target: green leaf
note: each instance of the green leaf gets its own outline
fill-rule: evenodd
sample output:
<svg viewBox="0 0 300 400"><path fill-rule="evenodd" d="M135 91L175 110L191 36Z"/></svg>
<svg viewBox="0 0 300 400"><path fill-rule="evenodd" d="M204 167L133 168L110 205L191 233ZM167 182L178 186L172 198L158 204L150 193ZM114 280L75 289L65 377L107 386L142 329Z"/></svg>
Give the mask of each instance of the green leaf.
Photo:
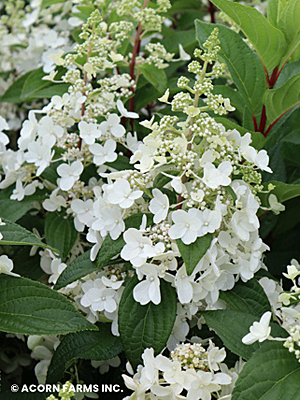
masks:
<svg viewBox="0 0 300 400"><path fill-rule="evenodd" d="M38 201L43 201L46 197L45 195L39 192L37 192L31 196L27 196L21 201L14 200L8 199L0 199L0 218L5 218L13 222L17 221L23 216L32 208L33 202Z"/></svg>
<svg viewBox="0 0 300 400"><path fill-rule="evenodd" d="M51 163L43 172L41 175L42 178L47 180L51 183L55 185L57 184L57 178L59 178L59 176L57 172L57 168L60 163L61 162L58 161Z"/></svg>
<svg viewBox="0 0 300 400"><path fill-rule="evenodd" d="M87 251L79 256L68 265L63 271L60 275L54 287L55 290L58 290L62 288L80 278L86 276L91 273L98 269L97 268L96 264L90 260L90 251Z"/></svg>
<svg viewBox="0 0 300 400"><path fill-rule="evenodd" d="M300 259L300 238L299 225L293 229L289 231L275 237L272 237L272 251L267 252L264 262L268 267L269 271L278 279L282 279L282 272L286 272L286 266L290 264L291 259Z"/></svg>
<svg viewBox="0 0 300 400"><path fill-rule="evenodd" d="M239 311L227 310L218 310L214 311L206 311L202 313L208 326L213 329L223 342L226 348L245 359L246 360L250 359L254 351L258 348L258 344L246 345L242 343L242 338L249 332L249 328L253 323L259 319L257 317L247 313Z"/></svg>
<svg viewBox="0 0 300 400"><path fill-rule="evenodd" d="M253 323L254 321L258 321L260 318L244 311L222 310L216 310L212 311L205 311L202 313L208 326L213 329L223 342L226 348L245 359L245 360L249 360L253 354L258 348L261 345L256 342L251 345L246 345L242 343L242 338L249 333L249 328ZM278 336L283 337L287 336L287 332L278 325L273 323L269 324L272 328L271 332L272 336Z"/></svg>
<svg viewBox="0 0 300 400"><path fill-rule="evenodd" d="M237 196L235 192L231 187L232 186L226 186L224 187L226 192L232 197L233 203L234 205L237 199Z"/></svg>
<svg viewBox="0 0 300 400"><path fill-rule="evenodd" d="M259 317L267 311L271 311L271 307L268 299L261 285L253 278L245 283L241 282L242 281L237 282L233 289L229 291L220 291L220 299L224 301L230 309L235 311L239 311L253 315Z"/></svg>
<svg viewBox="0 0 300 400"><path fill-rule="evenodd" d="M21 103L25 102L30 101L36 98L49 98L56 94L62 94L66 92L69 85L65 84L54 84L50 81L42 80L43 77L47 75L43 72L42 68L38 68L23 75L21 77L14 81L12 85L5 92L0 99L1 102L14 103Z"/></svg>
<svg viewBox="0 0 300 400"><path fill-rule="evenodd" d="M283 159L281 153L281 148L282 144L280 143L268 150L269 162L269 166L273 172L274 173L269 173L265 171L262 171L262 174L263 182L268 182L272 180L280 181L282 182L286 182L287 177L286 176L286 167Z"/></svg>
<svg viewBox="0 0 300 400"><path fill-rule="evenodd" d="M139 281L135 275L128 283L124 290L120 301L119 310L119 329L121 338L126 355L134 370L136 369L137 365L141 363L141 356L146 348L153 347L155 356L163 350L172 331L176 316L177 302L176 293L174 288L164 280L160 280L161 300L160 304L155 305L151 302L143 306L136 302L133 297L133 289Z"/></svg>
<svg viewBox="0 0 300 400"><path fill-rule="evenodd" d="M284 63L289 60L290 61L298 61L300 57L300 31L292 42L291 42L281 63L281 68L283 64Z"/></svg>
<svg viewBox="0 0 300 400"><path fill-rule="evenodd" d="M272 181L264 183L264 185L266 189L270 183L276 187L268 193L264 194L265 193L261 193L259 196L262 202L263 207L264 206L269 207L269 204L268 199L270 194L275 194L277 198L278 202L282 203L290 199L300 196L300 184L289 184L277 181Z"/></svg>
<svg viewBox="0 0 300 400"><path fill-rule="evenodd" d="M125 244L125 242L122 235L116 240L111 239L109 233L104 240L99 251L96 262L97 268L101 267L107 262L111 260L112 258L120 253ZM125 225L125 229L134 228L138 229L142 222L143 213L139 213L129 217L124 220ZM151 223L152 216L150 214L146 214L147 216L147 226Z"/></svg>
<svg viewBox="0 0 300 400"><path fill-rule="evenodd" d="M60 3L64 3L64 1L62 0L43 0L41 5L41 9L47 8L53 4Z"/></svg>
<svg viewBox="0 0 300 400"><path fill-rule="evenodd" d="M292 42L298 34L300 30L299 22L300 18L300 5L299 0L289 0L286 5L283 11L281 12L280 19L277 26L278 28L284 35L288 44Z"/></svg>
<svg viewBox="0 0 300 400"><path fill-rule="evenodd" d="M250 131L241 126L237 124L232 120L227 118L221 117L217 117L215 118L216 122L220 123L227 129L235 129L239 131L241 135L243 135L248 132L251 134L252 141L251 145L254 147L258 150L262 149L266 141L266 138L259 132Z"/></svg>
<svg viewBox="0 0 300 400"><path fill-rule="evenodd" d="M297 60L299 61L288 63L286 64L282 70L277 80L275 86L274 84L274 89L276 89L278 88L288 81L288 79L300 72L300 60Z"/></svg>
<svg viewBox="0 0 300 400"><path fill-rule="evenodd" d="M32 201L28 201L25 197L24 201L11 200L9 199L0 200L0 217L2 218L6 218L13 222L17 221L19 219L29 211L32 207Z"/></svg>
<svg viewBox="0 0 300 400"><path fill-rule="evenodd" d="M278 22L281 16L282 11L283 11L286 6L287 2L287 0L268 0L267 7L267 18L274 27L277 27Z"/></svg>
<svg viewBox="0 0 300 400"><path fill-rule="evenodd" d="M272 70L276 66L280 63L280 61L286 50L287 46L285 38L282 32L278 29L271 25L269 21L259 11L252 7L248 7L241 4L225 0L212 0L212 2L231 18L242 30L255 48L260 58L268 71Z"/></svg>
<svg viewBox="0 0 300 400"><path fill-rule="evenodd" d="M0 331L18 334L33 335L52 335L63 334L85 330L97 330L96 326L87 321L75 308L72 303L61 294L38 282L32 281L26 278L1 275L0 278Z"/></svg>
<svg viewBox="0 0 300 400"><path fill-rule="evenodd" d="M296 198L288 200L285 204L285 209L284 213L280 213L277 219L277 223L275 228L272 233L272 237L276 237L280 235L283 234L289 235L293 228L297 226L300 222L300 214L299 199L297 198Z"/></svg>
<svg viewBox="0 0 300 400"><path fill-rule="evenodd" d="M66 267L61 274L58 279L54 287L55 290L58 290L75 281L81 278L86 276L95 271L108 265L113 265L123 263L125 262L121 259L112 260L99 266L97 266L96 262L92 262L90 259L90 251L87 251L79 256Z"/></svg>
<svg viewBox="0 0 300 400"><path fill-rule="evenodd" d="M299 112L300 104L283 115L270 131L265 142L264 148L268 151L281 142L282 138L288 135L291 131L299 129Z"/></svg>
<svg viewBox="0 0 300 400"><path fill-rule="evenodd" d="M182 46L187 52L195 47L197 43L197 41L195 38L195 31L194 29L191 29L183 31L185 30L176 31L172 30L172 34L169 37L162 39L161 43L162 43L168 52L173 53L179 53L179 44L183 45Z"/></svg>
<svg viewBox="0 0 300 400"><path fill-rule="evenodd" d="M185 264L187 275L191 275L199 261L201 260L210 246L213 236L210 232L204 236L198 237L196 241L188 245L184 244L181 239L177 239L176 242L180 253L182 257Z"/></svg>
<svg viewBox="0 0 300 400"><path fill-rule="evenodd" d="M47 375L47 383L57 383L63 376L65 370L69 368L74 361L78 359L93 360L107 360L115 357L122 352L122 344L120 338L112 335L110 329L110 324L99 324L98 327L99 331L87 331L69 334L64 338L57 348L54 354L49 367Z"/></svg>
<svg viewBox="0 0 300 400"><path fill-rule="evenodd" d="M171 181L171 178L161 173L159 173L155 178L153 182L153 187L156 188L160 189L164 187L165 185ZM179 173L179 171L173 170L167 170L163 172L167 173L168 175L177 176Z"/></svg>
<svg viewBox="0 0 300 400"><path fill-rule="evenodd" d="M219 54L226 64L233 80L239 92L250 112L254 115L261 111L262 103L262 98L266 89L266 82L263 67L256 53L252 50L249 47L237 33L232 30L221 25L211 24L205 23L199 20L196 20L196 36L201 46L205 42L215 27L218 27L220 44L221 49L218 54Z"/></svg>
<svg viewBox="0 0 300 400"><path fill-rule="evenodd" d="M138 69L152 86L160 93L162 93L166 90L167 86L167 78L165 72L161 69L158 68L153 65L146 64L138 65Z"/></svg>
<svg viewBox="0 0 300 400"><path fill-rule="evenodd" d="M147 105L153 101L157 100L161 95L161 94L156 88L149 84L140 89L137 89L135 93L135 110L138 111L142 108Z"/></svg>
<svg viewBox="0 0 300 400"><path fill-rule="evenodd" d="M18 251L14 252L13 259L14 268L13 266L13 272L30 279L38 281L45 278L45 272L41 269L40 264L40 256L38 252L32 256L30 254L31 248L27 246L22 246Z"/></svg>
<svg viewBox="0 0 300 400"><path fill-rule="evenodd" d="M24 245L37 246L50 249L56 253L59 251L49 245L42 242L32 233L19 225L6 219L2 219L5 224L0 226L0 232L3 236L3 239L0 240L0 245Z"/></svg>
<svg viewBox="0 0 300 400"><path fill-rule="evenodd" d="M197 0L181 0L173 2L172 3L172 7L169 11L170 15L173 16L174 14L174 13L189 9L194 10L198 10L199 8L199 4Z"/></svg>
<svg viewBox="0 0 300 400"><path fill-rule="evenodd" d="M70 86L70 84L64 83L55 83L39 90L32 95L29 99L37 99L50 98L55 95L61 96L68 91L68 89Z"/></svg>
<svg viewBox="0 0 300 400"><path fill-rule="evenodd" d="M286 349L281 342L266 341L253 355L251 359L245 364L236 383L232 396L232 400L300 400L299 384L300 376L300 365L295 356Z"/></svg>
<svg viewBox="0 0 300 400"><path fill-rule="evenodd" d="M108 163L109 162L105 163L105 165L113 168L119 171L123 170L134 169L134 168L133 164L130 164L129 159L129 158L123 155L118 155L118 157L116 161Z"/></svg>
<svg viewBox="0 0 300 400"><path fill-rule="evenodd" d="M300 160L299 156L300 152L300 130L299 129L293 131L285 137L282 139L281 153L284 159L288 160L290 165L291 164L300 167Z"/></svg>
<svg viewBox="0 0 300 400"><path fill-rule="evenodd" d="M298 73L293 76L283 85L277 89L267 90L264 96L263 101L266 107L267 116L267 120L269 125L275 122L280 117L288 111L299 104L300 104L300 73Z"/></svg>
<svg viewBox="0 0 300 400"><path fill-rule="evenodd" d="M78 233L74 226L73 219L69 218L65 218L64 214L55 212L48 212L46 217L45 224L45 232L46 242L51 246L58 250L63 261L65 260L72 249L78 237Z"/></svg>

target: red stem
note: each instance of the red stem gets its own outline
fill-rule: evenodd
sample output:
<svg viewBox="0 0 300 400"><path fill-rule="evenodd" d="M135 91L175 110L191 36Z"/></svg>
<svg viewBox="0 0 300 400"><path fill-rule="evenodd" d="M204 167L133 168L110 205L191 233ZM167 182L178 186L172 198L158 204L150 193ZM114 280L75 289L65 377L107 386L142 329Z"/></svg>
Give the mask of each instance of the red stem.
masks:
<svg viewBox="0 0 300 400"><path fill-rule="evenodd" d="M265 211L257 217L260 219L270 210L267 210Z"/></svg>
<svg viewBox="0 0 300 400"><path fill-rule="evenodd" d="M209 0L209 5L208 9L211 19L211 23L215 23L216 22L215 19L215 13L217 10L213 3L210 1Z"/></svg>
<svg viewBox="0 0 300 400"><path fill-rule="evenodd" d="M260 124L258 130L260 132L263 134L264 134L264 132L266 124L267 117L266 116L266 108L264 104L263 106L261 115Z"/></svg>
<svg viewBox="0 0 300 400"><path fill-rule="evenodd" d="M175 210L181 209L182 208L182 204L178 204L180 203L185 199L180 195L182 194L179 194L177 200L177 204Z"/></svg>
<svg viewBox="0 0 300 400"><path fill-rule="evenodd" d="M266 125L267 120L266 113L266 109L265 105L263 105L260 122L259 128L257 130L257 126L256 117L252 115L254 126L255 131L259 131L260 132L266 137L269 132L272 128L274 123L270 125L270 126L266 132L264 132ZM280 74L281 70L278 73L278 66L276 66L272 72L271 76L270 78L268 74L266 68L263 63L263 66L265 73L268 88L271 89L273 88ZM278 121L276 120L275 124Z"/></svg>
<svg viewBox="0 0 300 400"><path fill-rule="evenodd" d="M298 43L289 54L286 59L281 68L278 72L276 78L276 82L278 78L283 69L287 62L290 58L291 56L297 48L298 47Z"/></svg>
<svg viewBox="0 0 300 400"><path fill-rule="evenodd" d="M257 132L257 127L258 129L257 124L257 120L255 115L252 115L252 116L254 127L255 132Z"/></svg>
<svg viewBox="0 0 300 400"><path fill-rule="evenodd" d="M269 134L271 130L278 121L289 111L296 106L293 106L291 107L283 113L272 123L270 125L267 129L265 133L264 134L265 138Z"/></svg>
<svg viewBox="0 0 300 400"><path fill-rule="evenodd" d="M271 90L274 86L279 76L278 71L278 66L276 66L273 71L269 81L269 87Z"/></svg>

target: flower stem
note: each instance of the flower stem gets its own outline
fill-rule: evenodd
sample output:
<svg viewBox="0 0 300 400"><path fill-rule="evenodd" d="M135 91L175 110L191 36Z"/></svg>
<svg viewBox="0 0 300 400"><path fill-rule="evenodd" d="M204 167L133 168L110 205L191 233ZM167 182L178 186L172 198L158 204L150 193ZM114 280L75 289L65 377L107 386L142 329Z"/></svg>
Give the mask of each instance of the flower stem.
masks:
<svg viewBox="0 0 300 400"><path fill-rule="evenodd" d="M208 63L209 62L205 61L201 72L200 79L199 79L201 84L202 84L205 77L206 71L207 71ZM181 208L184 200L183 196L179 193L177 200L177 205L176 210ZM191 117L190 122L190 126L187 138L188 140L193 134L192 127L194 123L195 117ZM194 99L193 106L196 107L198 106L199 98L200 96L198 92L196 92L195 95ZM189 180L188 179L185 173L182 177L182 182L183 184L187 182ZM187 146L187 147L188 152L191 148L192 144L190 141Z"/></svg>

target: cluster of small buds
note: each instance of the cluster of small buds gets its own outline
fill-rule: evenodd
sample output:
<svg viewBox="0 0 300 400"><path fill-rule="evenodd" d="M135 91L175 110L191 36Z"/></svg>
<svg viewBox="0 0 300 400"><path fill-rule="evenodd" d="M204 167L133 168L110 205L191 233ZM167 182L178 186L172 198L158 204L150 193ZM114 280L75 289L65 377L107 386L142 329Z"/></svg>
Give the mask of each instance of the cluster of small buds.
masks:
<svg viewBox="0 0 300 400"><path fill-rule="evenodd" d="M210 64L217 61L217 54L220 50L220 45L219 47L220 42L218 38L218 30L219 29L215 28L207 40L203 45L203 47L208 50L206 50L201 54L199 58L200 58L204 61Z"/></svg>
<svg viewBox="0 0 300 400"><path fill-rule="evenodd" d="M57 147L59 147L63 149L66 149L75 150L73 146L77 146L79 139L78 135L74 133L69 133L71 134L66 134L57 140ZM64 157L64 161L66 161L68 159L68 155L66 154L61 156ZM77 155L79 153L76 153L76 157Z"/></svg>
<svg viewBox="0 0 300 400"><path fill-rule="evenodd" d="M117 46L123 42L129 34L134 28L134 26L132 22L126 21L121 21L117 22L113 22L109 27L109 32L110 36L114 38L117 42Z"/></svg>
<svg viewBox="0 0 300 400"><path fill-rule="evenodd" d="M95 25L101 23L103 19L101 13L100 15L100 11L97 9L93 11L87 20L87 23L82 25L82 31L89 30L90 27L95 24Z"/></svg>
<svg viewBox="0 0 300 400"><path fill-rule="evenodd" d="M25 14L27 10L24 10L25 5L25 1L21 0L10 0L5 2L5 10L6 14L2 15L1 16L0 20L2 24L4 24L13 29L16 28L19 30L22 29L22 23L21 23L25 16ZM22 31L25 31L24 27Z"/></svg>
<svg viewBox="0 0 300 400"><path fill-rule="evenodd" d="M230 105L229 99L224 99L221 94L217 95L213 95L212 93L208 93L207 98L203 99L204 101L215 114L222 115L227 114L228 111L232 111L236 109L232 107Z"/></svg>
<svg viewBox="0 0 300 400"><path fill-rule="evenodd" d="M125 179L129 182L132 189L133 190L139 189L141 187L146 186L149 181L151 178L150 174L144 175L137 171L133 170L128 170L124 176L122 177Z"/></svg>
<svg viewBox="0 0 300 400"><path fill-rule="evenodd" d="M121 0L120 2L116 3L117 14L120 16L133 16L133 12L137 9L141 8L142 6L141 1L137 0Z"/></svg>
<svg viewBox="0 0 300 400"><path fill-rule="evenodd" d="M288 349L290 353L294 353L296 358L300 363L300 325L298 325L291 327L289 330L290 335L286 340L283 345ZM295 348L295 344L297 347L299 348Z"/></svg>
<svg viewBox="0 0 300 400"><path fill-rule="evenodd" d="M260 173L252 168L249 168L249 163L245 162L241 169L240 168L239 173L242 173L243 179L244 181L248 183L250 188L251 188L252 193L256 195L258 193L264 190L264 188L262 184L262 177Z"/></svg>
<svg viewBox="0 0 300 400"><path fill-rule="evenodd" d="M163 116L159 124L159 128L160 132L164 133L163 131L169 128L171 129L176 122L178 122L178 117L174 116L173 116L165 115L167 116Z"/></svg>
<svg viewBox="0 0 300 400"><path fill-rule="evenodd" d="M162 24L163 20L162 16L158 15L156 10L155 10L151 8L144 8L144 9L138 11L138 12L134 13L133 18L136 20L141 22L141 24L143 31L147 32L149 31L153 31L160 32L162 28Z"/></svg>
<svg viewBox="0 0 300 400"><path fill-rule="evenodd" d="M202 113L197 116L196 116L194 120L194 124L191 128L195 133L197 132L200 136L205 138L214 135L222 136L223 134L221 130L220 132L220 125L211 117L206 113Z"/></svg>
<svg viewBox="0 0 300 400"><path fill-rule="evenodd" d="M182 153L172 154L172 156L173 160L181 167L185 167L187 171L187 176L191 175L190 174L190 172L189 172L198 156L198 154L191 150L190 150L183 154Z"/></svg>
<svg viewBox="0 0 300 400"><path fill-rule="evenodd" d="M199 80L196 81L194 85L193 90L199 94L200 95L202 94L209 95L213 89L213 85L211 81L211 79L205 78L204 77L203 81Z"/></svg>
<svg viewBox="0 0 300 400"><path fill-rule="evenodd" d="M199 62L195 60L192 61L192 62L188 64L188 71L195 74L200 74L202 70L202 66L201 66L200 62Z"/></svg>
<svg viewBox="0 0 300 400"><path fill-rule="evenodd" d="M67 83L74 84L79 80L81 79L80 70L70 69L65 74L62 79L63 79L63 81ZM65 58L65 64L66 66L71 65L73 64L76 58L73 54L67 54Z"/></svg>
<svg viewBox="0 0 300 400"><path fill-rule="evenodd" d="M222 75L224 74L225 68L225 64L223 63L216 62L213 67L212 73L215 78L217 78Z"/></svg>
<svg viewBox="0 0 300 400"><path fill-rule="evenodd" d="M102 90L111 90L115 91L123 88L128 88L132 87L135 88L135 83L131 78L129 74L125 73L118 75L114 75L110 77L106 77L99 80L97 82L101 87Z"/></svg>
<svg viewBox="0 0 300 400"><path fill-rule="evenodd" d="M149 233L149 237L153 243L163 242L166 246L167 250L172 248L172 242L168 234L168 232L170 228L170 224L164 221L160 223L151 227L148 227L146 230L147 233Z"/></svg>
<svg viewBox="0 0 300 400"><path fill-rule="evenodd" d="M156 4L159 6L158 10L156 10L162 13L164 13L168 11L171 7L172 6L170 0L157 0Z"/></svg>
<svg viewBox="0 0 300 400"><path fill-rule="evenodd" d="M68 194L70 199L79 198L83 196L88 194L89 192L88 188L85 187L85 183L81 181L76 181L73 186L70 190Z"/></svg>
<svg viewBox="0 0 300 400"><path fill-rule="evenodd" d="M181 158L186 156L180 152L181 148L179 144L175 142L174 143L174 138L172 134L168 133L169 134L166 134L167 138L163 140L160 146L155 150L153 154L156 156L161 156L165 157L168 152L170 154L170 158L174 160L175 161L178 157L178 161L183 159Z"/></svg>
<svg viewBox="0 0 300 400"><path fill-rule="evenodd" d="M193 344L185 343L177 345L176 349L171 352L171 359L174 361L179 361L181 364L183 369L186 370L192 368L198 370L209 371L208 362L208 353L202 345L198 343Z"/></svg>
<svg viewBox="0 0 300 400"><path fill-rule="evenodd" d="M81 150L79 148L75 147L69 147L71 148L67 148L66 153L65 151L62 155L62 160L65 161L70 161L78 159L82 154ZM77 141L73 144L78 143L78 141Z"/></svg>
<svg viewBox="0 0 300 400"><path fill-rule="evenodd" d="M122 265L118 266L109 266L104 268L104 270L108 279L111 279L111 281L115 282L123 280L127 277L131 277L134 275L134 271L132 270L127 270L124 265L123 263Z"/></svg>
<svg viewBox="0 0 300 400"><path fill-rule="evenodd" d="M137 59L137 63L142 62L140 61L145 62L148 64L152 64L161 69L165 68L169 65L168 63L173 59L174 55L174 53L168 53L164 46L160 43L150 43L145 46L145 51L149 53L149 54L145 60L142 56Z"/></svg>
<svg viewBox="0 0 300 400"><path fill-rule="evenodd" d="M175 95L171 103L172 107L172 111L184 111L190 106L193 104L193 99L192 99L190 94L189 93L185 93L181 92Z"/></svg>
<svg viewBox="0 0 300 400"><path fill-rule="evenodd" d="M191 82L189 81L191 80L186 77L182 76L178 79L177 84L177 86L180 88L185 88L187 87L189 82Z"/></svg>

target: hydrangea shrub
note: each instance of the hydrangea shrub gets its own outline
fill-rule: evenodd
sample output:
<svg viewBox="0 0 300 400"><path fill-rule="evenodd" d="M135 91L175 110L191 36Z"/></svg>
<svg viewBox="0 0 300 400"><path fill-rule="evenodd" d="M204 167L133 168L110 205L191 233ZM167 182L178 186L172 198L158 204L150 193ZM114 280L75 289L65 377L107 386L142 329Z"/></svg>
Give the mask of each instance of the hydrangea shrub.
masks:
<svg viewBox="0 0 300 400"><path fill-rule="evenodd" d="M0 366L5 375L4 393L9 393L7 383L23 382L22 367L31 366L33 382L65 385L58 394L39 393L41 400L97 398L97 393L78 392L75 385L117 382L124 388L115 398L138 399L236 400L264 398L271 400L281 399L287 385L286 400L297 398L300 353L298 241L299 237L299 142L298 115L300 75L299 2L274 0L241 3L224 0L203 1L201 9L191 0L186 4L176 1L39 0L30 2L10 0L1 7L0 35L4 45L1 50L0 157L1 161L0 200L0 329L4 344L0 351Z"/></svg>

